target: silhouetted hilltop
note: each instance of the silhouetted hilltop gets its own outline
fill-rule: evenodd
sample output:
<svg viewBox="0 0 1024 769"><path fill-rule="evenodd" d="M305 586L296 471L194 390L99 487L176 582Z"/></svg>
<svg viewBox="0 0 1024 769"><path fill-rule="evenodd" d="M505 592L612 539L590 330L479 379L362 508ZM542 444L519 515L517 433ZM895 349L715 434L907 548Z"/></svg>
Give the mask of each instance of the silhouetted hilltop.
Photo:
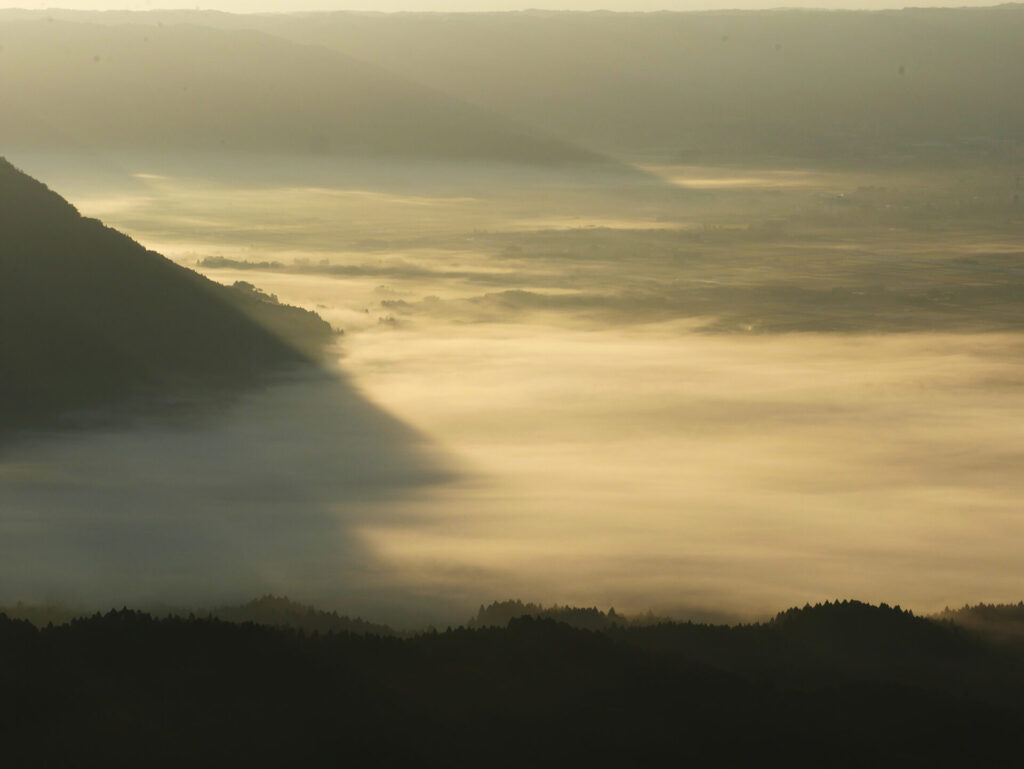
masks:
<svg viewBox="0 0 1024 769"><path fill-rule="evenodd" d="M852 649L862 652L867 644L878 645L876 652L888 654L921 653L925 648L950 635L932 623L896 606L892 607L884 603L877 606L856 601L828 602L790 609L779 614L767 624L768 628L791 640L837 653Z"/></svg>
<svg viewBox="0 0 1024 769"><path fill-rule="evenodd" d="M533 603L525 603L520 600L506 600L479 607L478 613L466 624L470 628L505 627L513 620L526 616L538 619L550 619L570 626L577 629L602 630L615 626L646 624L652 624L668 621L650 613L636 617L628 617L615 611L613 607L606 612L594 607L588 608L556 605L547 607Z"/></svg>
<svg viewBox="0 0 1024 769"><path fill-rule="evenodd" d="M282 305L251 286L225 287L177 265L96 220L84 218L61 197L0 158L0 369L0 431L49 425L79 412L125 403L131 399L186 400L198 392L227 391L251 385L270 374L315 365L320 348L334 335L328 324L311 312Z"/></svg>
<svg viewBox="0 0 1024 769"><path fill-rule="evenodd" d="M335 611L327 612L278 596L266 595L239 606L218 607L210 612L210 616L228 622L249 622L265 626L298 629L305 632L370 634L384 636L393 636L397 633L388 626L346 616L341 616Z"/></svg>
<svg viewBox="0 0 1024 769"><path fill-rule="evenodd" d="M0 687L0 732L7 758L19 765L124 765L175 766L199 755L205 765L272 766L348 762L364 766L648 766L684 760L704 766L924 766L989 765L1018 747L1021 717L1022 656L990 647L947 624L928 622L897 609L841 601L785 612L767 624L730 627L677 623L594 632L527 616L511 620L506 627L429 632L402 639L346 633L316 633L205 618L160 619L124 609L42 629L0 614ZM909 679L905 649L921 649L921 660ZM820 654L832 659L835 669L823 670ZM808 656L808 644L820 643L822 653Z"/></svg>
<svg viewBox="0 0 1024 769"><path fill-rule="evenodd" d="M191 615L233 623L250 623L269 627L297 629L307 633L346 633L397 636L397 632L389 626L339 614L335 611L325 611L293 601L287 598L268 594L239 605L226 605L207 610L193 610L177 608L168 608L150 613L183 618ZM0 613L13 619L26 620L38 627L65 624L82 617L82 612L56 604L19 604L0 606Z"/></svg>

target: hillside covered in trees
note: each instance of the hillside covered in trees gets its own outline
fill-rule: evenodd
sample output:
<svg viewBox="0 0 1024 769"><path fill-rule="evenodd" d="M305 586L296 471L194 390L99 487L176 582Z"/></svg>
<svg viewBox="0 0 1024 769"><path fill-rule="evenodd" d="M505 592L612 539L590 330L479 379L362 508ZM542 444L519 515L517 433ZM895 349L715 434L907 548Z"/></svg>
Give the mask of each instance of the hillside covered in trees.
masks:
<svg viewBox="0 0 1024 769"><path fill-rule="evenodd" d="M168 404L246 388L270 376L300 369L316 370L323 346L335 336L330 326L312 312L282 304L249 284L223 286L176 264L96 220L86 218L58 195L0 158L0 370L0 432L71 422L80 415L131 402L152 401Z"/></svg>
<svg viewBox="0 0 1024 769"><path fill-rule="evenodd" d="M0 721L6 754L20 766L174 764L275 766L307 762L354 762L361 766L647 765L669 759L719 767L761 761L800 766L931 766L986 762L1015 744L1020 724L1024 657L946 622L931 621L894 607L837 601L783 612L767 623L733 626L664 622L646 625L612 623L600 631L578 629L552 619L521 616L500 627L432 631L404 638L342 632L315 632L195 617L159 619L127 609L42 628L0 616L0 684L5 692Z"/></svg>

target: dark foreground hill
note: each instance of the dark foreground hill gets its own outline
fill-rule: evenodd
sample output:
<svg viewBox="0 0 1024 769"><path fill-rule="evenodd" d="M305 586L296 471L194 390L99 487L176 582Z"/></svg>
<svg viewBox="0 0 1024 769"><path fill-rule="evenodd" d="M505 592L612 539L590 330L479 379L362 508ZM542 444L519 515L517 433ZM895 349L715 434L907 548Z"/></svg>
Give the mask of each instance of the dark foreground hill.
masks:
<svg viewBox="0 0 1024 769"><path fill-rule="evenodd" d="M177 265L95 220L85 218L55 193L0 158L0 435L12 429L44 426L133 401L187 401L198 393L227 392L250 386L275 373L315 367L320 349L334 335L328 324L311 312L282 305L247 284L227 288Z"/></svg>
<svg viewBox="0 0 1024 769"><path fill-rule="evenodd" d="M550 619L518 618L499 628L449 630L402 638L336 633L321 634L204 619L158 619L126 610L41 629L0 615L0 734L6 758L18 766L224 766L656 766L918 766L991 765L1015 749L1022 715L1022 658L948 624L931 622L894 608L845 602L787 611L769 623L738 627L670 623L584 631Z"/></svg>
<svg viewBox="0 0 1024 769"><path fill-rule="evenodd" d="M402 634L389 626L339 614L335 611L326 611L290 600L286 597L267 594L239 605L226 605L198 611L174 609L167 609L166 614L177 616L198 616L236 624L247 623L274 628L295 630L310 633L347 633L363 635L396 636ZM8 606L0 605L0 613L12 619L27 620L39 628L52 624L66 624L81 617L81 613L67 607L55 604L30 604L19 603Z"/></svg>

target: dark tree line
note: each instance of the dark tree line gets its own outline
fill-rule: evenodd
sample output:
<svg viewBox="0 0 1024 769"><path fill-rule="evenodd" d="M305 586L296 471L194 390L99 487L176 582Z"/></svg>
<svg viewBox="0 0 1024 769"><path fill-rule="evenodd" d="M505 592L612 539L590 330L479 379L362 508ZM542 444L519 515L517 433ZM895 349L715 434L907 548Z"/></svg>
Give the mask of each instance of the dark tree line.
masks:
<svg viewBox="0 0 1024 769"><path fill-rule="evenodd" d="M155 618L128 609L41 628L0 614L0 741L13 766L419 766L735 765L862 766L981 765L1018 744L1024 657L948 623L935 623L894 608L843 602L787 611L768 623L730 627L690 623L612 624L599 631L575 628L550 618L519 617L502 627L464 628L405 637L301 630L203 618Z"/></svg>

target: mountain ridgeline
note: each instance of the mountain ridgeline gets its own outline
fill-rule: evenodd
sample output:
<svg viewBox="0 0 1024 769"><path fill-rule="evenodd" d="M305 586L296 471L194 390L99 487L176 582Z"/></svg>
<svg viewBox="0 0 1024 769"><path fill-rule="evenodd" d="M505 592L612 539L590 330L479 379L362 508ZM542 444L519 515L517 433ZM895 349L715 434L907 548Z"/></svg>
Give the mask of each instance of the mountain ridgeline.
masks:
<svg viewBox="0 0 1024 769"><path fill-rule="evenodd" d="M879 12L792 9L687 13L536 12L477 14L325 14L309 17L221 17L220 23L254 27L298 41L325 45L586 146L612 153L674 155L683 162L779 155L818 162L891 163L894 159L945 160L965 156L1005 159L1008 144L1021 141L1024 122L1024 4L1009 4L986 8L913 8Z"/></svg>
<svg viewBox="0 0 1024 769"><path fill-rule="evenodd" d="M605 165L602 157L454 97L324 47L299 44L251 30L221 30L187 24L112 26L37 19L7 21L0 13L0 104L0 144L21 149L177 151L289 153L302 155L504 162L532 165Z"/></svg>
<svg viewBox="0 0 1024 769"><path fill-rule="evenodd" d="M1001 162L1022 137L1024 121L1024 4L976 8L911 8L878 12L792 9L687 13L548 12L375 14L357 12L241 15L199 12L106 13L9 11L0 13L7 83L0 68L0 96L11 104L45 106L74 81L73 102L63 107L67 114L84 114L90 122L75 122L83 143L91 143L106 130L78 101L99 98L119 111L125 108L121 93L148 105L127 124L110 121L116 133L141 128L151 113L176 142L195 141L188 127L210 120L211 99L223 101L222 123L207 136L240 144L258 140L258 130L242 116L235 63L263 50L267 108L288 97L292 114L304 124L317 113L333 130L319 138L298 122L260 122L265 139L271 132L293 144L382 147L396 143L402 128L370 133L386 113L360 93L393 94L396 82L434 95L434 100L391 99L395 116L415 111L415 152L473 153L550 159L572 155L566 143L616 155L661 157L696 163L751 157L886 165L910 158L930 161L970 158ZM20 135L38 141L62 126L41 124L46 111L13 113L0 114L0 140ZM218 59L212 31L201 34L187 24L221 28L217 44L233 56L204 83L195 75ZM317 57L331 72L318 87L301 83L311 61ZM204 52L187 64L174 58L185 38L194 36ZM512 123L532 127L531 141L507 142ZM563 139L543 152L535 141L544 135ZM153 83L132 73L159 66ZM184 123L176 114L187 103L192 111ZM283 40L320 48L285 47ZM480 134L484 114L492 129ZM500 131L497 115L509 121Z"/></svg>
<svg viewBox="0 0 1024 769"><path fill-rule="evenodd" d="M212 392L238 391L274 374L299 369L316 370L323 346L335 335L329 325L312 312L283 305L247 284L234 287L222 286L147 249L126 236L80 214L57 194L0 158L0 432L66 423L71 417L135 401L181 401Z"/></svg>
<svg viewBox="0 0 1024 769"><path fill-rule="evenodd" d="M128 609L41 627L0 614L0 684L7 695L0 704L0 734L8 757L22 767L82 764L176 766L199 754L203 765L279 766L321 762L333 755L360 766L646 766L679 761L704 766L919 766L990 765L1018 744L1024 665L1020 650L990 642L951 623L921 618L895 607L840 601L789 610L764 623L732 626L662 621L647 625L616 621L597 631L527 614L496 627L462 628L395 636L357 621L351 626L276 598L241 607L239 619L269 610L274 619L260 624L203 617L157 619ZM564 607L563 616L591 624L594 612ZM298 619L290 629L279 622L286 614ZM45 739L56 730L63 739Z"/></svg>

